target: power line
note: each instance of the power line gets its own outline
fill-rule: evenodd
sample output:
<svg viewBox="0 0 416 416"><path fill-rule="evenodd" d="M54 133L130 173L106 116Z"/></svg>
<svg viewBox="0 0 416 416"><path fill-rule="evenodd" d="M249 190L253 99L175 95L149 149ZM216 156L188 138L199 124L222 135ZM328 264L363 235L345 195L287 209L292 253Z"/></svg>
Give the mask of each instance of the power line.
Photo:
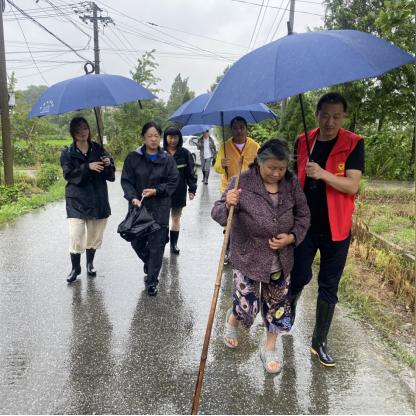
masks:
<svg viewBox="0 0 416 416"><path fill-rule="evenodd" d="M272 41L274 39L277 32L279 28L284 16L285 16L285 13L283 12L278 24L271 38ZM286 7L285 11L286 10L287 10L288 5L290 4L290 0L288 0Z"/></svg>
<svg viewBox="0 0 416 416"><path fill-rule="evenodd" d="M252 2L244 0L232 0L230 1L236 2L253 5L263 7L262 4ZM324 17L324 15L316 13L304 11L296 11L296 13L300 13L304 14L313 15L321 17ZM275 9L279 9L279 7L275 6L267 6L270 8ZM285 8L284 10L288 11L290 9ZM315 4L314 2L313 4Z"/></svg>
<svg viewBox="0 0 416 416"><path fill-rule="evenodd" d="M281 11L281 9L276 9L276 13L274 18L272 21L272 25L271 23L270 29L265 39L265 43L271 42L270 41L271 40L270 36L273 32L273 30L275 23L278 19L278 17ZM281 0L280 5L279 7L282 8L283 2L285 0ZM284 11L283 12L284 14ZM270 40L269 39L270 37Z"/></svg>
<svg viewBox="0 0 416 416"><path fill-rule="evenodd" d="M262 3L260 8L257 17L253 31L251 35L250 41L248 46L247 51L249 51L251 47L252 41L256 30L260 15L263 9L264 1L265 0L262 0Z"/></svg>
<svg viewBox="0 0 416 416"><path fill-rule="evenodd" d="M89 46L91 41L91 35L89 34L85 31L71 19L66 17L66 15L62 13L62 11L49 0L44 0L49 4L60 14L68 21L75 27L83 33L88 37L88 41L87 46Z"/></svg>
<svg viewBox="0 0 416 416"><path fill-rule="evenodd" d="M237 46L245 50L246 46L226 41L194 33L171 27L158 24L159 23L145 21L141 21L125 14L121 12L116 9L114 9L104 3L100 0L100 3L104 6L108 8L114 10L112 11L122 16L123 16L145 25L157 27L178 32L197 37L203 38L221 43L228 44L233 46Z"/></svg>
<svg viewBox="0 0 416 416"><path fill-rule="evenodd" d="M262 25L263 25L264 19L268 9L267 8L270 0L267 0L267 2L264 9L263 9L264 11L262 15L262 17L259 25L258 28L256 35L253 41L253 48L256 43L259 35L260 34Z"/></svg>
<svg viewBox="0 0 416 416"><path fill-rule="evenodd" d="M170 39L173 39L182 43L186 45L189 45L190 48L201 50L208 53L212 54L214 56L220 56L220 55L216 53L209 50L204 49L198 46L183 40L157 29L152 25L150 28L155 31L162 34ZM132 17L113 8L109 6L102 2L101 3L103 4L108 8L115 11L116 13L141 24L145 24L144 22ZM152 39L159 42L162 40L156 39ZM172 46L176 45L171 42L170 42ZM223 58L228 61L228 59L224 57Z"/></svg>
<svg viewBox="0 0 416 416"><path fill-rule="evenodd" d="M32 61L36 68L39 74L43 80L46 84L47 85L49 85L48 82L43 75L39 68L28 44L26 36L21 25L20 21L18 21L18 24L22 34L27 47L29 53L31 57ZM12 9L13 14L15 14L15 11Z"/></svg>
<svg viewBox="0 0 416 416"><path fill-rule="evenodd" d="M7 0L7 2L13 6L16 9L23 15L27 17L43 29L60 42L66 46L71 50L79 57L85 61L90 61L81 55L67 43L61 39L43 25L33 18L23 10L19 7L11 0Z"/></svg>

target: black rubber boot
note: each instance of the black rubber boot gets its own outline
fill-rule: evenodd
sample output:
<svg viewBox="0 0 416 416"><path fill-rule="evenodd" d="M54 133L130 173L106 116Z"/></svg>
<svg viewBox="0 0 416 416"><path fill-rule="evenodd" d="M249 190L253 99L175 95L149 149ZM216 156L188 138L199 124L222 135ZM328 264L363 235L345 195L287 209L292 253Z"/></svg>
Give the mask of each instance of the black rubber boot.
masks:
<svg viewBox="0 0 416 416"><path fill-rule="evenodd" d="M147 292L149 296L156 296L158 291L157 285L149 285L147 288Z"/></svg>
<svg viewBox="0 0 416 416"><path fill-rule="evenodd" d="M74 282L79 274L81 273L81 269L80 262L81 254L77 253L70 253L71 262L72 266L72 270L71 271L67 277L67 282L70 283Z"/></svg>
<svg viewBox="0 0 416 416"><path fill-rule="evenodd" d="M179 248L177 247L177 243L179 236L179 231L174 231L170 230L170 250L172 254L174 254L178 255L180 252Z"/></svg>
<svg viewBox="0 0 416 416"><path fill-rule="evenodd" d="M297 303L301 295L302 291L301 289L300 291L291 295L291 324L293 327L295 320Z"/></svg>
<svg viewBox="0 0 416 416"><path fill-rule="evenodd" d="M329 304L318 297L317 303L316 314L316 322L312 340L311 352L318 356L319 360L324 366L331 367L335 366L335 362L333 358L327 350L327 336L329 331L333 316L335 308L335 304Z"/></svg>
<svg viewBox="0 0 416 416"><path fill-rule="evenodd" d="M96 270L93 265L93 262L96 250L94 249L86 249L86 253L87 271L88 276L92 276L92 277L96 276Z"/></svg>

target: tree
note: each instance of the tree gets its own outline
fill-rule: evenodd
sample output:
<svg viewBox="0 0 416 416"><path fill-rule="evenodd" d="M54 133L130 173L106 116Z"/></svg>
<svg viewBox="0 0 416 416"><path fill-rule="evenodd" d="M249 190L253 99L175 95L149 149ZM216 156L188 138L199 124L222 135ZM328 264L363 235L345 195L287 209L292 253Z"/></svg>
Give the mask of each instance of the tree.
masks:
<svg viewBox="0 0 416 416"><path fill-rule="evenodd" d="M109 109L105 114L106 131L109 141L109 149L114 157L123 160L127 153L141 144L141 130L143 125L147 122L152 120L162 125L166 124L166 110L163 102L159 100L147 100L140 103L131 103L125 104L118 108ZM154 57L155 49L144 53L137 61L137 65L131 73L134 80L150 90L156 95L159 91L156 86L159 80L154 73L157 69L158 65Z"/></svg>
<svg viewBox="0 0 416 416"><path fill-rule="evenodd" d="M213 92L226 73L227 73L231 66L232 65L228 65L223 71L223 73L217 76L215 81L210 87L210 92Z"/></svg>
<svg viewBox="0 0 416 416"><path fill-rule="evenodd" d="M176 111L182 104L191 99L195 97L195 93L189 89L188 82L189 78L182 79L181 74L178 74L175 78L171 87L170 96L167 105L167 111L169 115Z"/></svg>
<svg viewBox="0 0 416 416"><path fill-rule="evenodd" d="M415 83L414 71L411 65L403 67L390 72L379 78L353 82L332 88L331 90L338 90L346 96L349 106L351 129L372 133L382 130L384 126L395 126L412 119L414 112L414 103L413 94ZM352 29L367 32L391 41L409 52L413 51L414 45L414 2L410 0L397 1L379 0L325 0L326 9L325 24L325 29Z"/></svg>
<svg viewBox="0 0 416 416"><path fill-rule="evenodd" d="M279 135L293 145L295 138L304 131L304 128L300 104L297 96L289 99L285 115L280 124ZM311 92L303 94L303 99L304 107L307 129L309 130L315 127L314 106L316 99L317 92Z"/></svg>

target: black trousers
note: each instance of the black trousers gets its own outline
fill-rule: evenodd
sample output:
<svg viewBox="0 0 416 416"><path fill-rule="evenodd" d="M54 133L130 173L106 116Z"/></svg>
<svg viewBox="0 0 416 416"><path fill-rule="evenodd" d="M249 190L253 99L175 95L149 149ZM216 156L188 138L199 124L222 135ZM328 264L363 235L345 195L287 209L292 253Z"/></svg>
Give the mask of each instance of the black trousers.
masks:
<svg viewBox="0 0 416 416"><path fill-rule="evenodd" d="M321 299L330 304L336 304L338 301L337 293L339 284L345 265L351 238L351 234L347 239L340 241L333 241L327 236L320 235L309 230L303 242L294 250L294 266L291 273L291 292L293 297L302 290L304 286L308 284L312 277L312 264L318 249L320 252L320 264L318 276L319 296Z"/></svg>
<svg viewBox="0 0 416 416"><path fill-rule="evenodd" d="M162 227L162 228L143 237L132 241L131 244L139 258L147 265L148 276L145 282L149 285L158 285L158 278L162 264L164 250L167 239L168 227Z"/></svg>

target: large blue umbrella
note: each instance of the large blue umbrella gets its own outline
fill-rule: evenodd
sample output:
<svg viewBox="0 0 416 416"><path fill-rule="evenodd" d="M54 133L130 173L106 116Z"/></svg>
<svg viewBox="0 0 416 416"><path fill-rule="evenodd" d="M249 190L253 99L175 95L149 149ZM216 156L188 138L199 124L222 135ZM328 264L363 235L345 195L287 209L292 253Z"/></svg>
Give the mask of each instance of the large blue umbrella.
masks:
<svg viewBox="0 0 416 416"><path fill-rule="evenodd" d="M102 145L102 136L99 122L98 107L103 106L114 106L138 100L145 100L158 98L147 89L136 82L123 76L104 74L92 74L94 67L92 63L87 63L84 67L86 74L81 76L66 80L53 85L50 87L41 95L33 106L29 114L29 118L50 115L56 115L78 110L94 108L99 139ZM93 67L90 71L86 68L89 64Z"/></svg>
<svg viewBox="0 0 416 416"><path fill-rule="evenodd" d="M217 111L258 102L275 102L307 91L361 79L379 76L397 67L414 62L414 57L388 42L370 34L352 30L330 30L297 34L293 33L257 49L240 58L227 72L217 87L205 110L207 112Z"/></svg>
<svg viewBox="0 0 416 416"><path fill-rule="evenodd" d="M151 92L136 82L128 78L119 75L97 74L88 74L63 81L53 85L42 94L32 108L28 118L38 116L55 115L73 111L101 106L113 106L123 104L131 101L153 99L157 97Z"/></svg>
<svg viewBox="0 0 416 416"><path fill-rule="evenodd" d="M249 105L242 106L236 105L232 108L225 111L216 111L210 112L204 111L206 105L212 97L212 93L204 93L186 102L173 113L168 119L187 125L190 124L213 124L218 125L229 124L232 119L237 116L244 117L248 124L256 123L266 119L276 118L275 113L262 103L256 103Z"/></svg>

